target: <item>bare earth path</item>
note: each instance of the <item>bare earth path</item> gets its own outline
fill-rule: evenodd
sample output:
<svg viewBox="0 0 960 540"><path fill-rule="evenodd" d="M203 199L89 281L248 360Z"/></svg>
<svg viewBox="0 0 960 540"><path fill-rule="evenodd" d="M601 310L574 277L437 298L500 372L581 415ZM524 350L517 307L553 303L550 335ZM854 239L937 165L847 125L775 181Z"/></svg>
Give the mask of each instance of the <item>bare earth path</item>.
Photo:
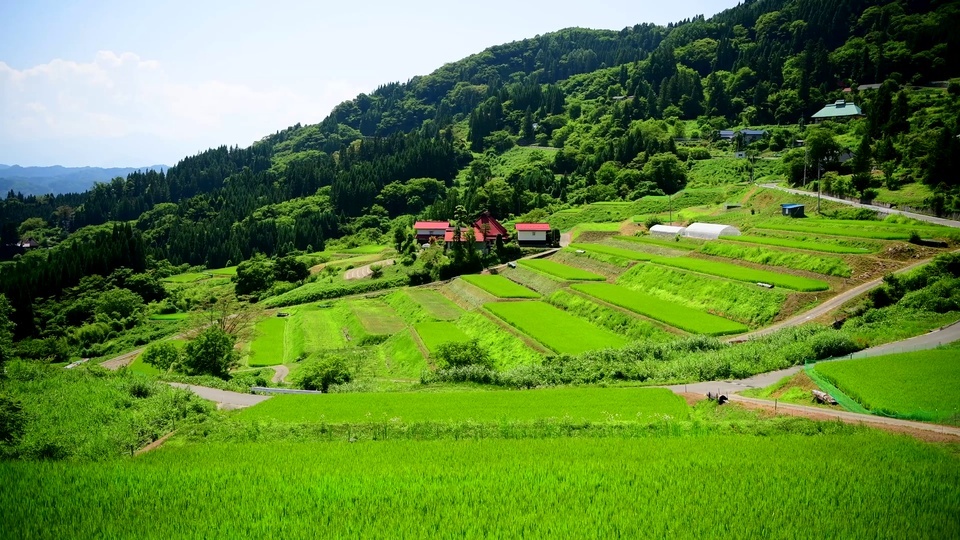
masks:
<svg viewBox="0 0 960 540"><path fill-rule="evenodd" d="M371 266L375 265L384 266L392 265L395 263L394 259L386 259L348 270L344 275L344 280L356 280L366 278L372 274Z"/></svg>
<svg viewBox="0 0 960 540"><path fill-rule="evenodd" d="M253 394L233 392L206 387L179 383L167 383L176 388L187 389L201 398L216 402L221 409L235 409L248 407L262 402L270 398L270 396L257 395Z"/></svg>
<svg viewBox="0 0 960 540"><path fill-rule="evenodd" d="M821 195L821 199L851 206L875 211L881 213L902 215L914 219L945 226L950 227L960 228L960 221L947 219L888 208L866 204L859 203L829 196ZM774 189L798 195L816 196L816 193L782 187L775 184L764 184L760 186L769 189Z"/></svg>
<svg viewBox="0 0 960 540"><path fill-rule="evenodd" d="M272 383L282 383L289 374L289 368L283 365L276 365L271 368L276 372L272 379Z"/></svg>

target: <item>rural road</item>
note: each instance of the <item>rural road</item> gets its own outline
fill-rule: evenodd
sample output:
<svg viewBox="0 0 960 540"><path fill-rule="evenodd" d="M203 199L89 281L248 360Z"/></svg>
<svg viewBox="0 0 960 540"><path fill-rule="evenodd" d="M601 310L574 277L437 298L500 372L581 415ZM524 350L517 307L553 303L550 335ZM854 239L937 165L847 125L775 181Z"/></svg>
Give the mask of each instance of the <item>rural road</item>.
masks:
<svg viewBox="0 0 960 540"><path fill-rule="evenodd" d="M273 383L282 383L289 374L290 371L289 368L283 365L276 365L271 368L276 372L272 380Z"/></svg>
<svg viewBox="0 0 960 540"><path fill-rule="evenodd" d="M388 259L379 261L355 268L349 270L345 272L344 277L345 280L356 280L366 278L372 274L371 266L375 265L384 266L393 265L395 261L392 259Z"/></svg>
<svg viewBox="0 0 960 540"><path fill-rule="evenodd" d="M568 246L572 243L572 232L567 232L565 233L561 233L559 242L560 248Z"/></svg>
<svg viewBox="0 0 960 540"><path fill-rule="evenodd" d="M257 395L253 394L233 392L200 386L171 382L170 385L174 387L189 390L201 398L216 402L221 409L235 409L248 407L262 402L270 398L270 396Z"/></svg>
<svg viewBox="0 0 960 540"><path fill-rule="evenodd" d="M859 203L825 195L820 195L821 199L860 208L871 210L885 214L895 214L939 225L950 227L960 228L960 221L953 220L926 215L903 211L895 209ZM761 184L761 187L778 190L799 195L812 196L816 196L816 193L801 190L786 188L773 184Z"/></svg>

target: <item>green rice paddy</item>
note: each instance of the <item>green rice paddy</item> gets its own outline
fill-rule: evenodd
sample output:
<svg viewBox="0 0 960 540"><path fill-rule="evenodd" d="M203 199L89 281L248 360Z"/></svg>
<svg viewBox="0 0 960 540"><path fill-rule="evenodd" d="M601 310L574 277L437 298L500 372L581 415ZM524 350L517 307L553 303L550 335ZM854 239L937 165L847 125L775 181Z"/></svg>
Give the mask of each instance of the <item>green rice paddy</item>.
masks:
<svg viewBox="0 0 960 540"><path fill-rule="evenodd" d="M500 275L486 275L462 275L461 279L490 293L499 298L538 298L540 295L536 292L514 282Z"/></svg>
<svg viewBox="0 0 960 540"><path fill-rule="evenodd" d="M544 259L526 259L519 261L520 265L546 274L563 280L580 281L605 281L605 277L591 272L567 265Z"/></svg>
<svg viewBox="0 0 960 540"><path fill-rule="evenodd" d="M824 291L829 289L829 284L823 281L764 270L750 268L738 265L688 257L679 257L675 258L657 258L653 262L663 265L717 276L735 280L753 283L766 283L781 287L804 292Z"/></svg>
<svg viewBox="0 0 960 540"><path fill-rule="evenodd" d="M627 249L601 244L582 244L578 243L568 246L572 249L605 254L637 261L648 261L658 257L655 255L635 250Z"/></svg>
<svg viewBox="0 0 960 540"><path fill-rule="evenodd" d="M484 308L538 341L555 352L573 354L599 349L620 347L626 344L627 340L610 331L592 324L582 319L543 302L531 301L484 304Z"/></svg>
<svg viewBox="0 0 960 540"><path fill-rule="evenodd" d="M425 322L415 325L415 329L424 345L431 353L435 353L442 344L451 342L456 343L469 341L469 337L454 324L450 322L443 321L441 322Z"/></svg>

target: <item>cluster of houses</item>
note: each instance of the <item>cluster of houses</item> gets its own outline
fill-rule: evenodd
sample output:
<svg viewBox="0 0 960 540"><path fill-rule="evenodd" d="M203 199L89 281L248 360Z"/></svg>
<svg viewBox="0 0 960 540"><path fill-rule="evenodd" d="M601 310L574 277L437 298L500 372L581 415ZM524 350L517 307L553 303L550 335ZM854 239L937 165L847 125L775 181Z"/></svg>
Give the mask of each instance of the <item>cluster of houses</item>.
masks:
<svg viewBox="0 0 960 540"><path fill-rule="evenodd" d="M418 243L423 244L437 243L442 240L448 248L455 242L473 242L476 249L487 250L496 243L498 238L505 243L510 241L511 236L508 230L488 212L484 212L469 226L460 228L458 236L456 227L449 221L419 221L414 224L415 233ZM515 226L518 244L522 247L543 247L549 244L551 236L551 226L546 223L517 223Z"/></svg>

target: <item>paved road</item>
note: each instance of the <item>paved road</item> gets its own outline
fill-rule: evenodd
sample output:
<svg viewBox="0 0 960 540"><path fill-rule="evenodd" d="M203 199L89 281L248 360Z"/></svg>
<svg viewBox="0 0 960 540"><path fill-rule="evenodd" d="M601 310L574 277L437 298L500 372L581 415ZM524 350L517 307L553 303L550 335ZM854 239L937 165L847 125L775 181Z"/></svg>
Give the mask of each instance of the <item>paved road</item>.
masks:
<svg viewBox="0 0 960 540"><path fill-rule="evenodd" d="M960 228L960 221L941 218L883 207L859 203L825 195L820 195L821 199L829 201L848 205L859 208L871 210L886 214L895 214L927 222L950 227ZM816 196L816 193L812 193L808 191L786 188L773 184L762 184L761 187L778 190L799 195Z"/></svg>
<svg viewBox="0 0 960 540"><path fill-rule="evenodd" d="M384 266L393 265L395 261L392 259L386 259L348 270L344 275L344 280L356 280L368 277L372 274L371 266L375 265Z"/></svg>
<svg viewBox="0 0 960 540"><path fill-rule="evenodd" d="M226 409L235 409L248 407L262 402L270 398L270 396L240 393L193 385L171 382L170 385L177 388L187 389L201 398L216 402L219 408Z"/></svg>
<svg viewBox="0 0 960 540"><path fill-rule="evenodd" d="M765 328L730 338L727 342L739 342L758 338L775 332L783 328L801 325L825 315L838 308L846 302L879 286L883 282L883 278L877 278L837 295L821 304L795 316ZM894 274L900 274L911 271L930 262L930 259L924 259L895 271Z"/></svg>

